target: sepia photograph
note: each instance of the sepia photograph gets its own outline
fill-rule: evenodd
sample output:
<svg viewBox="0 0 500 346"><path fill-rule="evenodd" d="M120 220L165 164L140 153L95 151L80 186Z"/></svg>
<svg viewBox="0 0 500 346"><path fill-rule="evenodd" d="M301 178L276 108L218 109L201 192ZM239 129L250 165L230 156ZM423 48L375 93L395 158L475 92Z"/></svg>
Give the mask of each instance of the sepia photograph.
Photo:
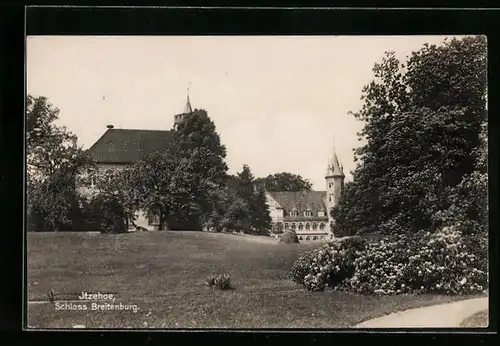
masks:
<svg viewBox="0 0 500 346"><path fill-rule="evenodd" d="M489 323L488 210L487 37L478 35L446 36L429 35L383 36L107 36L35 35L26 37L25 153L26 211L26 320L28 329L240 329L294 329L487 328Z"/></svg>

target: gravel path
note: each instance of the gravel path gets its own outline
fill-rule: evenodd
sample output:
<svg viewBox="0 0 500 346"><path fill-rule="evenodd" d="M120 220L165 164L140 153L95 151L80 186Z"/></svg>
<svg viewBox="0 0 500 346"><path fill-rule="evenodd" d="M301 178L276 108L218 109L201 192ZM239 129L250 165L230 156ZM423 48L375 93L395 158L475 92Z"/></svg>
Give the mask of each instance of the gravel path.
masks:
<svg viewBox="0 0 500 346"><path fill-rule="evenodd" d="M458 328L463 320L476 313L484 310L488 310L488 297L479 298L438 305L407 310L391 314L378 318L366 321L355 326L357 328Z"/></svg>

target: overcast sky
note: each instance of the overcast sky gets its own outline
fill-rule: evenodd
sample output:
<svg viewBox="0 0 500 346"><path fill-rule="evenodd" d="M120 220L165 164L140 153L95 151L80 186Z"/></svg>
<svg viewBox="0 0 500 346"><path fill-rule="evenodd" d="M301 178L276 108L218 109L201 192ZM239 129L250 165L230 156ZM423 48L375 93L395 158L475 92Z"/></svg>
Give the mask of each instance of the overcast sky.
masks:
<svg viewBox="0 0 500 346"><path fill-rule="evenodd" d="M86 36L38 36L27 39L27 92L34 96L45 96L60 109L60 123L78 136L80 145L87 149L105 132L107 123L124 129L171 129L174 115L183 111L188 87L190 83L190 97L193 108L205 109L215 123L223 144L227 147L227 161L231 173L241 170L243 164L248 164L256 177L285 171L299 174L311 181L317 190L324 190L324 178L327 162L334 145L349 181L354 166L352 149L359 146L356 134L363 126L347 112L360 110L361 104L361 88L373 79L372 66L383 57L385 51L393 50L402 58L421 47L425 43L441 43L445 36L280 36L222 36L218 37L138 36L92 37Z"/></svg>

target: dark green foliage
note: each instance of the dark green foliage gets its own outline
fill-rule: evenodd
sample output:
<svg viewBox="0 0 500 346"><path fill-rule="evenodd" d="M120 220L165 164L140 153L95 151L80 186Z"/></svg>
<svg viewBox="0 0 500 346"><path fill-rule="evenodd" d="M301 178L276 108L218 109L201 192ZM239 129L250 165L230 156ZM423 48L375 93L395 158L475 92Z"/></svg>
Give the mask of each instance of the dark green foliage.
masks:
<svg viewBox="0 0 500 346"><path fill-rule="evenodd" d="M269 208L267 204L264 189L256 187L255 183L255 179L248 165L244 165L242 172L238 173L238 177L232 177L229 183L235 186L238 195L244 202L247 206L248 210L248 214L242 214L242 223L246 226L244 230L245 232L253 234L268 235L271 228L271 220L269 212Z"/></svg>
<svg viewBox="0 0 500 346"><path fill-rule="evenodd" d="M460 221L463 227L469 232L486 230L487 196L486 155L486 42L485 37L468 37L463 39L447 41L441 46L426 46L411 56L402 65L391 52L374 68L375 80L363 89L362 97L365 105L353 116L366 123L360 135L367 143L355 151L355 158L360 161L353 174L353 181L347 184L339 204L332 212L337 224L337 235L347 235L381 230L385 233L416 232L423 229L433 231Z"/></svg>
<svg viewBox="0 0 500 346"><path fill-rule="evenodd" d="M79 197L76 189L75 182L78 175L83 169L91 164L90 159L77 145L77 137L63 127L57 126L53 123L58 119L59 110L52 105L46 97L34 97L29 94L26 101L27 109L26 119L27 175L27 213L31 221L28 226L38 229L62 230L71 226L72 212L79 203Z"/></svg>
<svg viewBox="0 0 500 346"><path fill-rule="evenodd" d="M255 183L258 187L263 188L268 191L296 191L311 190L312 184L306 179L304 179L299 175L294 174L286 172L276 173L277 174L269 175L264 178L256 178Z"/></svg>
<svg viewBox="0 0 500 346"><path fill-rule="evenodd" d="M272 220L270 216L269 206L266 200L265 192L263 189L259 189L254 197L254 207L252 211L252 224L257 233L261 235L268 235L271 228L271 224Z"/></svg>

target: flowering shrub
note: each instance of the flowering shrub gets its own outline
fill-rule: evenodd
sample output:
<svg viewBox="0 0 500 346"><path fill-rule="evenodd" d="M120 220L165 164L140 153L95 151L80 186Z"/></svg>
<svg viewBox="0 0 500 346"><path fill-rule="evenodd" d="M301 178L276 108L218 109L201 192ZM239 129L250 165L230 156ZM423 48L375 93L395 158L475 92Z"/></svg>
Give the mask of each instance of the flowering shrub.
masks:
<svg viewBox="0 0 500 346"><path fill-rule="evenodd" d="M413 236L397 235L368 245L362 255L356 258L354 265L356 269L354 275L343 282L341 288L363 294L386 295L390 294L421 293L465 294L481 292L487 287L487 270L482 261L487 255L487 248L481 257L470 247L466 243L467 238L455 229L447 227L433 234L422 232Z"/></svg>
<svg viewBox="0 0 500 346"><path fill-rule="evenodd" d="M319 248L302 253L292 267L291 275L293 280L298 283L302 284L308 289L314 291L319 291L324 290L326 286L334 287L353 274L354 270L354 261L356 257L360 255L365 245L364 241L356 237L343 240L334 241Z"/></svg>
<svg viewBox="0 0 500 346"><path fill-rule="evenodd" d="M425 234L420 240L420 247L417 253L409 257L408 270L408 284L415 290L426 292L438 292L448 294L467 294L481 292L486 288L488 279L486 263L487 249L480 254L475 249L468 246L467 242L468 238L452 227L446 227L434 234Z"/></svg>
<svg viewBox="0 0 500 346"><path fill-rule="evenodd" d="M357 238L336 241L317 249L302 254L293 265L292 276L294 281L303 284L308 290L322 290L327 286L340 290L345 290L363 294L384 295L418 293L469 294L481 292L486 289L488 281L487 268L487 237L483 234L476 236L463 235L457 227L446 227L435 233L420 232L412 235L393 235L374 242L365 242Z"/></svg>

